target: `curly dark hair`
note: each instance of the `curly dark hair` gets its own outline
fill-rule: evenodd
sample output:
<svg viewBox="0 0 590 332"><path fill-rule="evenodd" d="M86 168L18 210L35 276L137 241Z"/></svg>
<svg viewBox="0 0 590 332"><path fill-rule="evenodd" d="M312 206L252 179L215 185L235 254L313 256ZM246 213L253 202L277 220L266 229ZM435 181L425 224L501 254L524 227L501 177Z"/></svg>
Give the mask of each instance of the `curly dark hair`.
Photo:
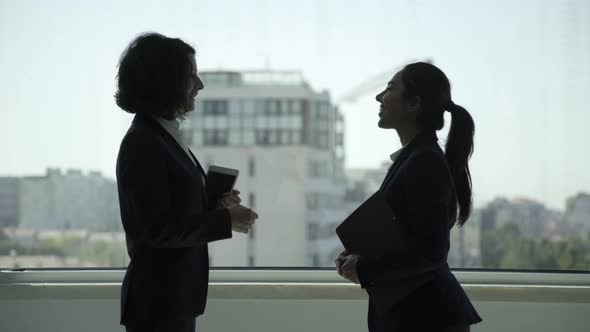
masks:
<svg viewBox="0 0 590 332"><path fill-rule="evenodd" d="M122 54L118 66L117 83L118 89L115 95L115 99L118 106L125 111L134 114L138 113L154 115L167 119L173 119L178 117L178 109L186 109L186 89L193 70L190 56L195 54L195 49L180 39L167 37L157 33L145 33L134 39Z"/></svg>

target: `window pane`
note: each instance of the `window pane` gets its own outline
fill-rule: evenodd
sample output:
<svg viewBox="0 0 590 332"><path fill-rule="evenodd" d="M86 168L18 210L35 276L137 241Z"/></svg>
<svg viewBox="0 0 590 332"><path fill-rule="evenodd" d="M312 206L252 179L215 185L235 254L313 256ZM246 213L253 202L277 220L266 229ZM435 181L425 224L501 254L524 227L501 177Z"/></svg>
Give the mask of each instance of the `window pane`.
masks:
<svg viewBox="0 0 590 332"><path fill-rule="evenodd" d="M268 119L265 117L260 115L256 117L256 128L259 129L263 129L268 127Z"/></svg>
<svg viewBox="0 0 590 332"><path fill-rule="evenodd" d="M141 3L125 7L93 2L58 2L48 6L37 0L1 6L0 61L0 107L4 111L0 134L0 267L123 267L129 263L121 220L115 170L119 148L135 116L120 109L115 102L117 61L144 22L157 20L159 31L196 46L197 71L205 86L195 97L195 108L180 125L181 137L203 165L211 163L241 170L236 187L242 191L244 204L253 204L261 216L252 235L211 243L210 252L215 266L330 266L341 247L333 229L380 186L392 163L390 155L402 147L396 131L379 128L380 103L375 99L397 72L410 62L425 61L440 67L451 81L453 101L471 113L475 123L475 149L469 164L473 182L473 212L465 226L452 228L448 263L453 267L576 270L590 270L590 181L587 127L590 121L586 98L590 83L590 1L580 0L556 1L401 1L328 2L315 6L302 6L296 2L268 2L265 9L235 5L223 0L204 0L197 3L159 2L144 6L139 17L134 11ZM440 147L445 148L452 115L444 112L444 128L438 132ZM214 18L223 13L225 20L239 25L215 24L213 20L195 20L195 14ZM129 19L126 26L111 24L113 11ZM332 32L354 37L354 48L348 40L328 39ZM174 153L179 151L169 136L163 135ZM297 35L298 47L293 48L287 35ZM142 96L154 106L159 102L150 95ZM235 43L218 43L231 37ZM388 31L380 36L373 31Z"/></svg>
<svg viewBox="0 0 590 332"><path fill-rule="evenodd" d="M279 128L279 123L280 117L276 115L272 115L274 116L269 116L269 127L272 128Z"/></svg>
<svg viewBox="0 0 590 332"><path fill-rule="evenodd" d="M243 128L249 129L253 129L254 127L254 118L252 117L246 117L246 116L241 119L241 124Z"/></svg>
<svg viewBox="0 0 590 332"><path fill-rule="evenodd" d="M229 123L228 118L227 116L215 116L214 118L215 123L214 127L218 129L223 129L228 128Z"/></svg>
<svg viewBox="0 0 590 332"><path fill-rule="evenodd" d="M293 129L301 129L301 127L302 121L300 116L291 116L287 119L289 119L289 123L288 128Z"/></svg>
<svg viewBox="0 0 590 332"><path fill-rule="evenodd" d="M253 130L245 130L243 134L244 144L247 145L251 145L255 144L255 135Z"/></svg>
<svg viewBox="0 0 590 332"><path fill-rule="evenodd" d="M228 120L229 126L229 128L234 129L240 128L242 123L242 118L241 120L240 114L232 114L234 115L230 115Z"/></svg>
<svg viewBox="0 0 590 332"><path fill-rule="evenodd" d="M292 134L293 139L293 143L297 144L301 143L301 135L300 131L293 131Z"/></svg>
<svg viewBox="0 0 590 332"><path fill-rule="evenodd" d="M189 144L192 146L199 146L199 145L203 144L203 135L202 131L194 131L192 135L192 140Z"/></svg>
<svg viewBox="0 0 590 332"><path fill-rule="evenodd" d="M241 132L237 130L230 130L228 134L228 144L233 145L241 145L242 143L241 136Z"/></svg>
<svg viewBox="0 0 590 332"><path fill-rule="evenodd" d="M228 114L232 117L233 117L240 114L241 112L241 108L240 101L235 99L233 99L228 101Z"/></svg>
<svg viewBox="0 0 590 332"><path fill-rule="evenodd" d="M242 113L247 117L252 116L255 112L255 102L252 100L241 100L242 109Z"/></svg>
<svg viewBox="0 0 590 332"><path fill-rule="evenodd" d="M216 121L216 117L210 116L205 116L201 119L203 119L203 123L202 128L207 129L213 128L217 126L215 125ZM195 121L193 122L197 122L199 121Z"/></svg>

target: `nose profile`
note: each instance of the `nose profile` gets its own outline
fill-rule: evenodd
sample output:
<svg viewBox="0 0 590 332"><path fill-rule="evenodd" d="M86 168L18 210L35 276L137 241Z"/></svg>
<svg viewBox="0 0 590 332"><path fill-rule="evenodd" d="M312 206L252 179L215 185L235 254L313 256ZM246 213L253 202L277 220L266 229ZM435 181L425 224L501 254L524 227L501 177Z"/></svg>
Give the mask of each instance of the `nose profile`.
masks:
<svg viewBox="0 0 590 332"><path fill-rule="evenodd" d="M377 100L375 101L382 102L382 97L384 92L380 92L382 93L377 94L375 98Z"/></svg>
<svg viewBox="0 0 590 332"><path fill-rule="evenodd" d="M200 78L200 77L197 76L197 89L200 90L204 89L204 84Z"/></svg>

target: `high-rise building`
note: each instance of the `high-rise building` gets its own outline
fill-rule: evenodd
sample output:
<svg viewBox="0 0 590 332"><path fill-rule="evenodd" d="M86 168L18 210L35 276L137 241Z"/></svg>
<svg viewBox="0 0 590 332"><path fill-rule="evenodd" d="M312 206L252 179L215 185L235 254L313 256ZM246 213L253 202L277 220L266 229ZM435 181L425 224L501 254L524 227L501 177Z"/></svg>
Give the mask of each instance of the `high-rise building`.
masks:
<svg viewBox="0 0 590 332"><path fill-rule="evenodd" d="M334 232L336 226L347 215L341 206L345 192L343 130L343 116L332 102L328 92L316 92L307 83L299 72L293 71L213 71L200 73L206 88L200 94L194 111L182 125L183 135L205 168L213 164L241 170L236 187L240 190L243 204L256 210L261 216L250 235L234 235L234 239L211 244L212 265L219 266L315 266L331 264L340 244Z"/></svg>

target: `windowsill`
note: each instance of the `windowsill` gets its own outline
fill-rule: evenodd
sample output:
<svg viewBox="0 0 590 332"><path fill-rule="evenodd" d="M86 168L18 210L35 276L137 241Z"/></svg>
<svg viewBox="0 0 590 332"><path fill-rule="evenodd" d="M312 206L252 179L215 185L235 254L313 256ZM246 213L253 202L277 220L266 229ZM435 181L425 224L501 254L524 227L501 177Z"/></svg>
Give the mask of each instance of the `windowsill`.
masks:
<svg viewBox="0 0 590 332"><path fill-rule="evenodd" d="M343 280L332 270L263 269L257 270L237 269L212 269L210 276L209 299L307 299L330 300L366 300L366 293L359 287ZM454 273L470 297L475 301L590 303L590 273L503 272L481 271L455 271ZM120 286L125 270L26 270L24 271L0 271L0 297L4 300L57 299L119 299Z"/></svg>
<svg viewBox="0 0 590 332"><path fill-rule="evenodd" d="M462 284L490 284L523 285L572 286L590 286L590 271L524 271L478 270L452 269L453 273ZM234 268L211 268L210 275L210 282L226 283L230 282L301 283L347 283L336 273L335 269L325 268ZM0 270L0 285L15 283L120 283L125 273L124 268L116 269L36 269Z"/></svg>

